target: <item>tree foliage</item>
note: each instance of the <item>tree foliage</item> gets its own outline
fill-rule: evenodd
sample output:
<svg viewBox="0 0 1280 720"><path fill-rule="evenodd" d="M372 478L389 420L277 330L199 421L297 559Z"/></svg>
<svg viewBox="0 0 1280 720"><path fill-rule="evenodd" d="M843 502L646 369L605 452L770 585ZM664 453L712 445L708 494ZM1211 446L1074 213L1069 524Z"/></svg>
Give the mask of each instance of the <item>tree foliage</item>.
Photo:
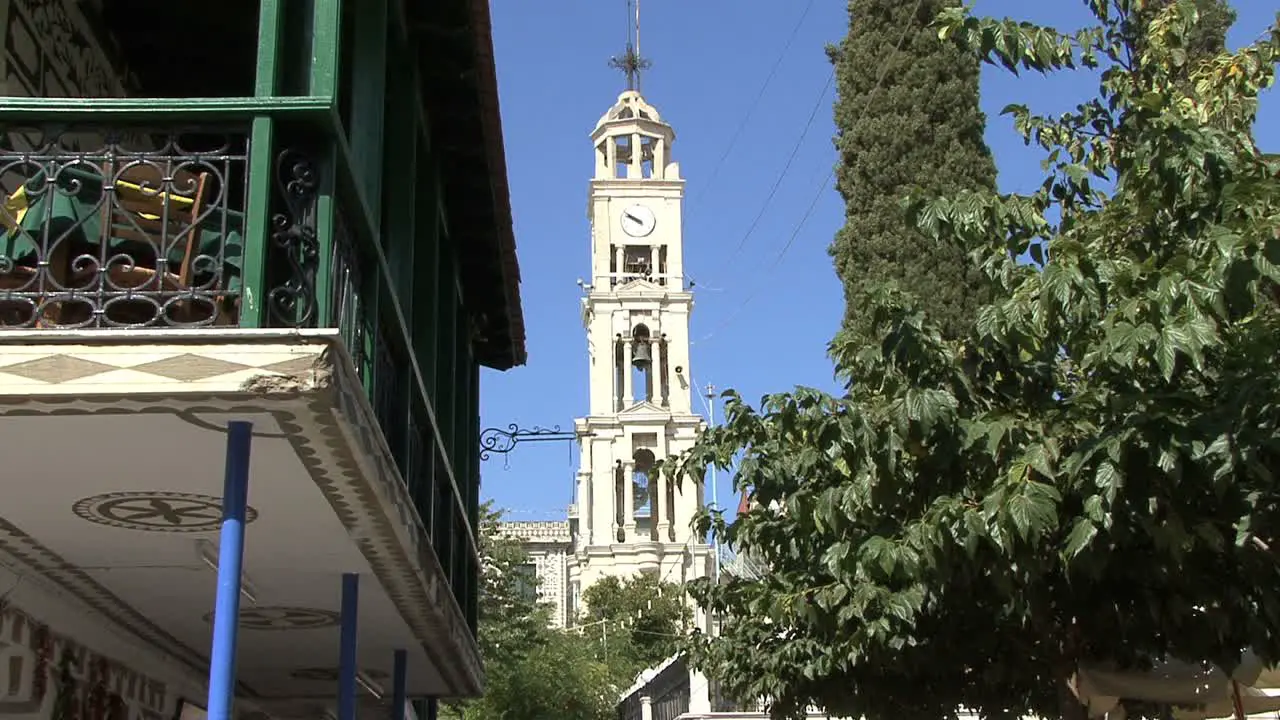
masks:
<svg viewBox="0 0 1280 720"><path fill-rule="evenodd" d="M1236 13L1225 0L1193 0L1198 17L1194 26L1182 41L1182 47L1187 53L1190 61L1170 70L1172 80L1183 82L1189 79L1191 71L1197 62L1209 59L1225 50L1226 33L1235 22ZM1118 29L1128 37L1126 41L1139 55L1147 49L1145 39L1148 35L1148 29L1158 16L1159 12L1169 6L1174 0L1148 0L1140 6L1135 6L1128 15L1126 24L1121 24Z"/></svg>
<svg viewBox="0 0 1280 720"><path fill-rule="evenodd" d="M977 18L951 7L940 17L940 37L1014 73L1102 69L1099 96L1058 117L1042 117L1019 105L1006 109L1020 135L1046 152L1044 184L1030 195L1001 195L979 188L945 197L918 196L906 205L914 224L940 249L969 248L995 293L957 336L900 290L878 289L868 312L876 343L843 342L832 349L847 392L838 398L804 388L765 398L758 410L730 394L724 424L705 433L680 470L693 476L738 458L736 484L753 496L753 507L729 524L713 512L699 518L725 540L770 565L763 577L695 586L697 601L726 618L720 638L694 637L693 660L734 695L771 698L774 718L792 717L811 702L837 715L875 720L953 717L960 706L991 718L1077 713L1065 683L1082 661L1136 668L1162 656L1234 667L1246 647L1268 662L1280 661L1279 531L1280 377L1280 162L1259 152L1252 135L1258 92L1272 85L1280 50L1280 20L1253 44L1231 54L1201 43L1214 10L1194 1L1086 0L1097 24L1069 35L1027 23ZM1037 267L1016 262L1030 253Z"/></svg>
<svg viewBox="0 0 1280 720"><path fill-rule="evenodd" d="M606 577L584 591L583 599L586 609L582 622L585 628L603 624L604 630L597 635L603 641L611 642L610 655L621 664L618 672L632 679L641 671L667 659L678 651L690 617L687 596L680 587L647 574L641 574L630 578ZM593 630L590 637L598 637Z"/></svg>
<svg viewBox="0 0 1280 720"><path fill-rule="evenodd" d="M548 629L544 638L512 661L487 665L487 687L485 696L465 713L466 720L544 720L548 718L566 718L570 720L614 720L620 687L609 666L599 660L593 642L575 633Z"/></svg>
<svg viewBox="0 0 1280 720"><path fill-rule="evenodd" d="M518 538L504 536L499 529L502 514L487 503L481 509L480 551L482 556L479 643L487 675L485 695L479 700L442 709L443 716L471 720L543 720L548 717L569 720L610 720L614 719L619 683L608 665L600 660L593 639L550 627L550 609L529 593L523 568L531 561Z"/></svg>
<svg viewBox="0 0 1280 720"><path fill-rule="evenodd" d="M995 190L995 165L983 139L985 117L978 105L979 60L941 39L929 25L942 8L958 5L958 0L849 0L850 30L845 40L828 50L836 72L838 95L835 112L840 160L836 170L837 187L846 202L846 221L829 249L844 287L846 302L845 328L864 338L872 332L871 303L875 288L889 280L910 294L949 337L957 334L988 294L987 278L967 260L967 247L939 247L904 220L899 203L915 189L940 194L969 190Z"/></svg>
<svg viewBox="0 0 1280 720"><path fill-rule="evenodd" d="M480 551L482 556L479 643L487 677L485 695L478 700L442 708L442 717L471 720L614 720L619 694L633 683L638 673L675 653L689 614L684 593L675 585L647 575L627 579L607 578L583 592L587 608L580 627L564 629L551 628L551 608L531 593L526 569L531 560L520 539L500 532L501 513L487 503L481 509Z"/></svg>
<svg viewBox="0 0 1280 720"><path fill-rule="evenodd" d="M480 583L478 643L485 663L498 664L512 660L544 641L551 617L549 607L538 602L536 595L529 592L523 570L531 561L519 538L503 535L500 531L501 511L494 510L490 502L481 507L481 531L479 541L482 564Z"/></svg>

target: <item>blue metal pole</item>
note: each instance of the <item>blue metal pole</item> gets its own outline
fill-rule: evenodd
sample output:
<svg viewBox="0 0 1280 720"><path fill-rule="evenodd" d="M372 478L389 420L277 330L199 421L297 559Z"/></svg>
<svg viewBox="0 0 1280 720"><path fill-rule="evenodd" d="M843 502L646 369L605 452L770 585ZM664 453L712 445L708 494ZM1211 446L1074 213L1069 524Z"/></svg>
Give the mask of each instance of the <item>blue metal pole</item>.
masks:
<svg viewBox="0 0 1280 720"><path fill-rule="evenodd" d="M245 524L252 431L252 422L232 421L228 425L221 532L220 536L207 709L208 720L231 720L236 678L236 658Z"/></svg>
<svg viewBox="0 0 1280 720"><path fill-rule="evenodd" d="M338 720L356 720L356 691L359 575L355 573L344 573L342 579L339 676L339 689Z"/></svg>
<svg viewBox="0 0 1280 720"><path fill-rule="evenodd" d="M407 700L407 651L399 649L394 651L393 680L393 696L391 720L405 720L405 711Z"/></svg>

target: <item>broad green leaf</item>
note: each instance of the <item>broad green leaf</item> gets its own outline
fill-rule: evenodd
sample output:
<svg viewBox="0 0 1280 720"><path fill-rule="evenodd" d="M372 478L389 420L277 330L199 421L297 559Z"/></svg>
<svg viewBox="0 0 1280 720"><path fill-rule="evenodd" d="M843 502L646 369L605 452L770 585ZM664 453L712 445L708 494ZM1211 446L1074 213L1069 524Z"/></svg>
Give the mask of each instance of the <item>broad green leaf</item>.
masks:
<svg viewBox="0 0 1280 720"><path fill-rule="evenodd" d="M1057 504L1062 499L1055 488L1046 484L1032 481L1024 483L1009 499L1007 511L1015 529L1022 539L1031 540L1046 532L1056 529L1058 523L1057 516Z"/></svg>
<svg viewBox="0 0 1280 720"><path fill-rule="evenodd" d="M1063 551L1065 556L1069 559L1073 558L1086 548L1097 534L1097 528L1091 520L1084 518L1078 518L1073 524L1072 528Z"/></svg>

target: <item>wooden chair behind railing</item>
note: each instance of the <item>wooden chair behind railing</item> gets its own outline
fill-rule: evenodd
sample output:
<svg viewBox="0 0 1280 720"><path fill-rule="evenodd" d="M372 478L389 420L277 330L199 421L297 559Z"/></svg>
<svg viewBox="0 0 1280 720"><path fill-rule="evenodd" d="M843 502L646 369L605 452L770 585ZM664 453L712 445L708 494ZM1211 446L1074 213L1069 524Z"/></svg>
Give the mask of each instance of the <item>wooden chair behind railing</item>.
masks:
<svg viewBox="0 0 1280 720"><path fill-rule="evenodd" d="M209 173L177 170L167 188L159 173L149 166L136 165L120 171L114 179L115 192L101 208L103 228L109 228L110 242L128 242L134 253L126 253L132 262L111 261L111 252L106 253L107 265L71 275L72 287L100 287L114 297L101 310L112 323L137 324L163 318L167 311L176 321L193 322L194 307L186 301L173 299L180 293L190 289L200 233L199 223L204 212ZM169 268L169 244L180 242L184 249L175 272ZM115 295L122 291L148 292L147 299L132 300L129 295ZM108 178L112 169L109 164L104 169Z"/></svg>
<svg viewBox="0 0 1280 720"><path fill-rule="evenodd" d="M0 276L0 290L21 291L24 295L0 302L0 325L77 326L87 323L96 310L112 325L165 325L171 320L184 324L230 324L234 321L223 296L196 298L192 284L197 280L195 262L200 253L201 224L208 210L207 199L212 182L209 172L175 171L171 183L164 183L157 167L142 165L128 167L115 174L109 164L102 167L102 178L115 190L101 194L97 230L96 237L86 237L96 258L91 262L75 262L67 239L60 240L46 259L44 286L38 267L14 266ZM50 302L40 295L61 294L60 289L85 298ZM44 303L43 313L35 306Z"/></svg>

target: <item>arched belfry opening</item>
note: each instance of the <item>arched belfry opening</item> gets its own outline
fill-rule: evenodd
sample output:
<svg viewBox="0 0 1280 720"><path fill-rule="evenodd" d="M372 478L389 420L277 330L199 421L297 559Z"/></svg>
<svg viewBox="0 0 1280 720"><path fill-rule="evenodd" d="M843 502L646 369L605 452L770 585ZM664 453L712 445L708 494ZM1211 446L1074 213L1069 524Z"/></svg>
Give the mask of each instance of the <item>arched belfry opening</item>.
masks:
<svg viewBox="0 0 1280 720"><path fill-rule="evenodd" d="M625 527L627 523L626 510L628 495L628 484L625 474L625 468L621 460L617 460L615 465L614 472L614 533L617 543L626 542Z"/></svg>
<svg viewBox="0 0 1280 720"><path fill-rule="evenodd" d="M668 407L670 400L670 385L668 377L668 349L665 335L654 336L646 324L638 324L632 329L630 337L615 333L613 356L614 368L614 411L619 412L637 403L646 402Z"/></svg>
<svg viewBox="0 0 1280 720"><path fill-rule="evenodd" d="M639 448L633 455L632 490L634 494L634 518L639 519L649 519L656 523L657 519L656 507L657 503L656 491L657 487L656 479L653 475L656 464L656 459L653 452L646 448Z"/></svg>
<svg viewBox="0 0 1280 720"><path fill-rule="evenodd" d="M663 121L657 111L635 89L622 92L615 104L599 121L592 135L596 151L595 179L624 180L670 180L679 179L678 165L671 160L671 146L674 140L672 128Z"/></svg>
<svg viewBox="0 0 1280 720"><path fill-rule="evenodd" d="M653 396L654 354L652 348L653 342L648 329L645 325L639 325L633 330L632 337L631 367L632 377L632 387L634 391L636 400L642 402L652 402Z"/></svg>

